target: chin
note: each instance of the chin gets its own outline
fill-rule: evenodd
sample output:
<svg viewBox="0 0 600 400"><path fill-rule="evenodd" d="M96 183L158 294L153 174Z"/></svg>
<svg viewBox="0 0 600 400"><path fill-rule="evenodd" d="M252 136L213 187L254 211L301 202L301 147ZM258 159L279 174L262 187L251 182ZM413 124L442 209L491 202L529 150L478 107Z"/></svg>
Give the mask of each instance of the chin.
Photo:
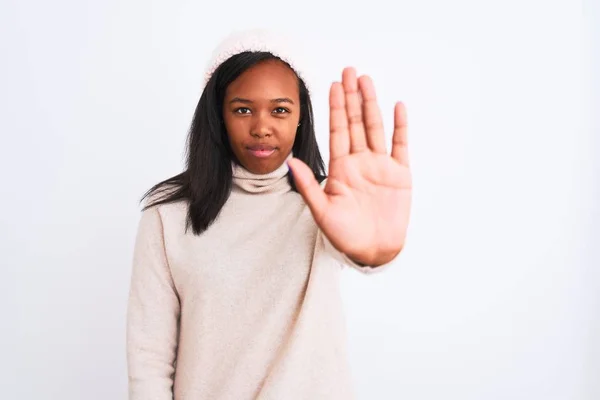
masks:
<svg viewBox="0 0 600 400"><path fill-rule="evenodd" d="M243 153L243 157L237 156L238 159L243 167L249 171L256 174L266 174L272 172L281 166L284 160L281 156L280 150L278 148L273 154L266 157L257 157L253 155L247 151Z"/></svg>
<svg viewBox="0 0 600 400"><path fill-rule="evenodd" d="M251 172L257 174L267 174L274 171L275 170L280 166L280 164L276 164L271 160L267 161L264 161L254 162L245 169L247 169Z"/></svg>

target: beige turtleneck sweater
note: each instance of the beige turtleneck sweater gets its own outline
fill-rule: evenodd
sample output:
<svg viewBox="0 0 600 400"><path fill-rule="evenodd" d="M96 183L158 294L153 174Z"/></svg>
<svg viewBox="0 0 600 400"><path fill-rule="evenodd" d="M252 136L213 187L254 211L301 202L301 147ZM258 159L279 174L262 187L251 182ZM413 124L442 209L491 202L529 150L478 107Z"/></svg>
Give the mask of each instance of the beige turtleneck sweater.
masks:
<svg viewBox="0 0 600 400"><path fill-rule="evenodd" d="M339 287L339 271L348 266L365 273L380 271L389 265L375 267L359 266L335 249L318 228L301 195L291 190L287 179L288 167L285 163L273 173L257 176L237 165L233 165L233 190L216 221L200 236L185 232L186 204L182 202L152 207L142 213L135 244L127 323L127 347L130 400L287 400L354 399L351 373L346 354L345 320Z"/></svg>

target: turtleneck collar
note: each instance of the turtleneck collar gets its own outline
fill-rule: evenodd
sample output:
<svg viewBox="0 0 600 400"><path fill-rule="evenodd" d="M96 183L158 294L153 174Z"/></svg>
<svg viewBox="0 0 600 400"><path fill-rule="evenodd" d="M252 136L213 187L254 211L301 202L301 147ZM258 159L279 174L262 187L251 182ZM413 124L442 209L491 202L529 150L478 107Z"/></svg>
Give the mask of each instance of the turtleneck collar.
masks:
<svg viewBox="0 0 600 400"><path fill-rule="evenodd" d="M287 161L293 157L293 153L290 153L284 162L275 170L266 174L256 174L251 172L239 164L232 161L232 173L234 186L248 193L269 193L286 192L291 190L287 175L289 171Z"/></svg>

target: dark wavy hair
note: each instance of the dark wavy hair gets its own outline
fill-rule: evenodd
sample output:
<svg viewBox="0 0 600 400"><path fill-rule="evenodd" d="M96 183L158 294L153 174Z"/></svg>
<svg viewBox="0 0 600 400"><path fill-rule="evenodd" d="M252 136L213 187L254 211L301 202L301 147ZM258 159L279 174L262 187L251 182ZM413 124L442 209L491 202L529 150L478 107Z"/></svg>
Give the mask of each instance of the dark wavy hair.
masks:
<svg viewBox="0 0 600 400"><path fill-rule="evenodd" d="M156 184L143 195L141 202L149 200L142 210L158 205L184 200L188 204L186 232L191 225L194 234L198 235L206 230L214 221L230 195L232 187L232 169L231 162L236 159L231 149L223 120L222 109L227 87L247 69L261 62L274 59L281 61L291 68L289 64L269 52L243 52L230 57L217 68L207 83L196 107L186 143L186 166L183 172ZM324 162L319 150L314 129L313 112L309 92L303 80L296 75L298 79L300 106L300 123L292 149L294 156L304 161L313 172L317 180L321 182L326 178ZM297 192L292 175L288 173L288 179L293 190Z"/></svg>

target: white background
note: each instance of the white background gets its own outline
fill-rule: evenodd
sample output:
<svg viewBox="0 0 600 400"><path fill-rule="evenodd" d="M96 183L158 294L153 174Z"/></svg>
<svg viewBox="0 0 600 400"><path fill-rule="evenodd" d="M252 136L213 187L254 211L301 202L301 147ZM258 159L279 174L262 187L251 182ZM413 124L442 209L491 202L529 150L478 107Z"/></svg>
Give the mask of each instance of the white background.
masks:
<svg viewBox="0 0 600 400"><path fill-rule="evenodd" d="M9 399L105 400L126 398L125 316L132 247L139 215L138 199L151 185L181 171L185 138L198 98L205 63L217 42L232 29L259 27L286 29L310 46L317 72L313 96L320 145L327 157L327 90L344 66L353 65L374 78L387 126L391 134L393 102L403 100L408 107L411 160L415 179L414 204L407 246L396 267L379 275L365 276L348 270L342 282L347 313L351 358L359 399L462 400L600 399L600 228L600 172L598 130L591 117L597 117L598 71L598 3L568 0L420 1L341 3L266 2L136 1L2 1L0 12L0 83L1 263L0 398Z"/></svg>

